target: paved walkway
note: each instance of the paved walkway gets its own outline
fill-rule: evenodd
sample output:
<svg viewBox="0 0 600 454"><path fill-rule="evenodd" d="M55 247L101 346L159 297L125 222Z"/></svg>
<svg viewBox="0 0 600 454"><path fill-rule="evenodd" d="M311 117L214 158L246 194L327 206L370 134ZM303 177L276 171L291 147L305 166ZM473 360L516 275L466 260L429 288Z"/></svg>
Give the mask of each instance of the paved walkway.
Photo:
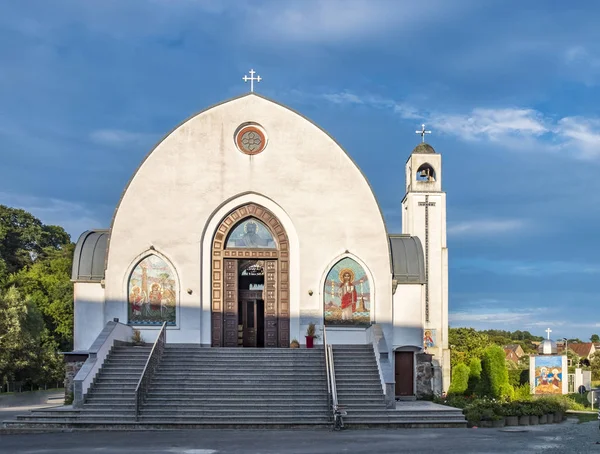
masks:
<svg viewBox="0 0 600 454"><path fill-rule="evenodd" d="M118 454L314 454L343 453L347 454L428 453L435 452L456 454L471 453L508 453L512 454L553 453L600 453L600 433L597 422L579 424L573 419L563 424L499 429L409 429L387 430L352 430L333 432L327 430L297 431L221 430L159 431L151 432L83 432L36 434L0 435L0 454L88 454L92 452Z"/></svg>
<svg viewBox="0 0 600 454"><path fill-rule="evenodd" d="M64 402L64 390L39 391L7 394L0 394L0 422L6 420L13 419L16 415L23 414L31 410L56 406L61 406Z"/></svg>

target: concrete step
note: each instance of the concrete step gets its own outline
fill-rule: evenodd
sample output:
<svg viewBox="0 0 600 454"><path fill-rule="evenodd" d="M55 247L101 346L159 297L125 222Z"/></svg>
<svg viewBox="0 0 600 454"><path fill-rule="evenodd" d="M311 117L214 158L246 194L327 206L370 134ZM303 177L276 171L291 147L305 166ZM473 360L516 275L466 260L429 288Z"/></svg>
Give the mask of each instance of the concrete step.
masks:
<svg viewBox="0 0 600 454"><path fill-rule="evenodd" d="M149 392L148 397L168 397L170 398L178 396L189 398L197 397L202 399L214 396L222 397L233 396L240 399L245 399L254 396L261 398L272 396L279 398L288 396L293 398L307 396L318 398L325 396L327 392L326 387L318 388L312 388L308 390L299 391L297 388L284 389L280 388L275 390L246 388L242 389L228 389L196 390L196 391L184 388L158 388L152 387Z"/></svg>
<svg viewBox="0 0 600 454"><path fill-rule="evenodd" d="M318 404L312 405L275 404L275 403L264 404L242 405L238 403L226 404L228 403L221 404L217 403L200 405L171 405L155 404L152 402L146 402L142 407L143 414L158 413L170 414L174 413L183 414L201 414L212 413L216 414L237 412L253 414L255 412L261 413L278 412L278 413L295 412L299 414L321 412L327 411L329 407L326 402ZM98 409L98 411L106 412L106 409ZM122 409L117 410L122 412Z"/></svg>
<svg viewBox="0 0 600 454"><path fill-rule="evenodd" d="M250 379L263 378L271 380L290 378L298 380L306 380L321 379L325 380L325 373L318 371L302 371L274 370L267 373L263 371L247 371L233 370L229 371L219 370L212 371L204 370L169 371L160 369L154 373L154 380L163 379L182 379L191 378L200 379L210 377L215 380L220 380L221 378L238 379L242 379L246 378ZM101 375L100 379L110 379L114 377L123 378L134 378L136 374L128 374L110 373L112 374ZM362 377L360 374L356 377ZM368 375L364 378L370 378ZM139 373L137 377L139 380Z"/></svg>
<svg viewBox="0 0 600 454"><path fill-rule="evenodd" d="M230 397L226 396L180 397L151 394L146 398L146 405L155 404L166 405L170 404L177 405L187 404L192 405L210 405L215 403L228 404L238 404L242 403L245 405L268 405L289 402L300 405L322 405L327 402L327 397L325 394L317 396L301 396L303 395L291 396L287 395L248 397L243 400L235 396ZM110 403L101 405L112 405Z"/></svg>

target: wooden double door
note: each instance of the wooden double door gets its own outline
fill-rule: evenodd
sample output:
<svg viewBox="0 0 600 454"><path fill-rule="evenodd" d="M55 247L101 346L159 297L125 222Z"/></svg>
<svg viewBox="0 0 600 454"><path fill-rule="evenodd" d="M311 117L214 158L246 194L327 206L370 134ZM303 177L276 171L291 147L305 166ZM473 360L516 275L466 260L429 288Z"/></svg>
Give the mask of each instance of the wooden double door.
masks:
<svg viewBox="0 0 600 454"><path fill-rule="evenodd" d="M259 290L248 289L244 282L243 272L240 272L241 265L247 265L247 260L231 259L224 259L225 275L225 308L223 316L223 347L278 347L278 322L279 318L278 291L278 260L257 260L264 270L262 278L252 284L263 287ZM289 325L289 316L285 318ZM259 280L263 284L258 284Z"/></svg>
<svg viewBox="0 0 600 454"><path fill-rule="evenodd" d="M264 308L263 291L240 290L238 304L238 346L249 347L264 347L264 323L265 319Z"/></svg>

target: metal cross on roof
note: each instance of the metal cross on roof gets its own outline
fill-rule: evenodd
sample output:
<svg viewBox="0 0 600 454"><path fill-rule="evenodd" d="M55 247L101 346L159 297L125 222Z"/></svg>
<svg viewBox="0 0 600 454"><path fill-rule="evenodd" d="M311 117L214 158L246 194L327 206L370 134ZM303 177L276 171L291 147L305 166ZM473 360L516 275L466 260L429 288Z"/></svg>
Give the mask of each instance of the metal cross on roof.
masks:
<svg viewBox="0 0 600 454"><path fill-rule="evenodd" d="M415 133L421 135L423 144L425 141L425 135L427 134L431 134L431 131L429 130L425 130L425 124L422 124L422 129L420 130L415 131Z"/></svg>
<svg viewBox="0 0 600 454"><path fill-rule="evenodd" d="M255 91L254 90L254 81L258 82L257 83L261 81L262 79L258 74L257 77L254 77L255 72L252 68L249 72L250 73L250 77L249 78L246 74L243 78L244 82L246 82L250 81L251 85L251 92Z"/></svg>
<svg viewBox="0 0 600 454"><path fill-rule="evenodd" d="M545 332L547 333L548 339L549 341L550 339L550 334L552 331L549 327Z"/></svg>

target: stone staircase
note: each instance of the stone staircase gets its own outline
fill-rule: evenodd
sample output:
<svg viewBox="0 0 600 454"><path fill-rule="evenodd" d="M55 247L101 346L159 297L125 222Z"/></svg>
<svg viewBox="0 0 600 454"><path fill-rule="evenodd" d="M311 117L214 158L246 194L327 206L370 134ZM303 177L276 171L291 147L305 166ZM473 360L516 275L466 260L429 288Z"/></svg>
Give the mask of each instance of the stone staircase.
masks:
<svg viewBox="0 0 600 454"><path fill-rule="evenodd" d="M350 428L371 427L466 427L466 421L461 410L425 402L396 402L396 409L386 409L382 385L372 345L334 345L333 354L339 405L343 406L347 414L344 418L344 425Z"/></svg>
<svg viewBox="0 0 600 454"><path fill-rule="evenodd" d="M55 427L67 427L108 426L116 424L132 422L135 420L135 389L152 347L148 346L114 346L95 379L82 408L76 409L69 407L63 407L35 410L29 414L19 415L15 421L5 422L4 426L11 426L16 427L20 425Z"/></svg>
<svg viewBox="0 0 600 454"><path fill-rule="evenodd" d="M237 428L241 427L254 428L331 427L330 412L328 404L323 349L272 349L202 348L198 345L166 344L162 359L153 379L139 418L135 418L135 389L152 347L115 346L96 377L82 408L60 407L34 411L3 423L4 428L50 429L63 428L124 429L165 429L222 427ZM466 422L460 410L424 402L398 403L395 410L386 409L382 387L372 346L333 346L339 402L348 411L343 423L349 428L372 427L466 427Z"/></svg>
<svg viewBox="0 0 600 454"><path fill-rule="evenodd" d="M161 363L155 375L146 401L142 409L140 422L157 423L168 421L175 423L237 426L242 425L316 425L328 423L327 390L323 351L316 349L253 349L231 348L204 348L174 344L167 346Z"/></svg>

